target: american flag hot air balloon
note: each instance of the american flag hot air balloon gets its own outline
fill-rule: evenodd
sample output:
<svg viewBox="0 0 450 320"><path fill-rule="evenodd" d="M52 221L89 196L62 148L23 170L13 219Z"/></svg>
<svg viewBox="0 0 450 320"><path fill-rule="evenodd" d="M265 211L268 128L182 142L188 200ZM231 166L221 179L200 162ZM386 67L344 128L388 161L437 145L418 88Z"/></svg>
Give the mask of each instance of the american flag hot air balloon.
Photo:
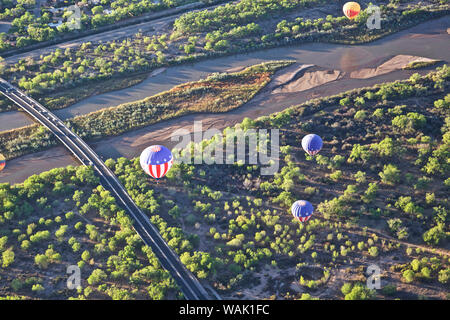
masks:
<svg viewBox="0 0 450 320"><path fill-rule="evenodd" d="M309 219L312 215L314 210L312 204L309 202L305 200L299 200L295 202L294 203L291 208L291 211L295 218L299 220L301 222L305 222L309 220Z"/></svg>
<svg viewBox="0 0 450 320"><path fill-rule="evenodd" d="M314 134L307 134L302 140L302 147L306 153L307 152L311 157L315 155L322 149L323 143L322 139L318 135Z"/></svg>
<svg viewBox="0 0 450 320"><path fill-rule="evenodd" d="M149 175L156 179L159 179L165 176L170 169L173 163L173 156L170 150L165 147L161 145L154 145L147 148L141 153L140 160L140 164L143 170Z"/></svg>

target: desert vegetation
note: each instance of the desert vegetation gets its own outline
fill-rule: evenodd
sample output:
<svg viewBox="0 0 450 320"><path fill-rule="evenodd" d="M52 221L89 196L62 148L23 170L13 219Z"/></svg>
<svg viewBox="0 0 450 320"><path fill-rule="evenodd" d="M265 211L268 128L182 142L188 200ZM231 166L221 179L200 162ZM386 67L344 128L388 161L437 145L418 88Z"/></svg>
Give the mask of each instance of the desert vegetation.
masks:
<svg viewBox="0 0 450 320"><path fill-rule="evenodd" d="M83 138L90 139L116 135L163 120L191 113L202 112L225 112L239 107L249 100L269 82L275 71L292 63L292 61L273 61L249 67L242 71L233 73L211 74L207 79L180 85L175 87L170 90L142 100L96 111L89 114L72 118L65 123ZM1 132L0 137L1 145L0 150L10 158L14 157L55 145L57 140L43 126L36 124L27 127Z"/></svg>

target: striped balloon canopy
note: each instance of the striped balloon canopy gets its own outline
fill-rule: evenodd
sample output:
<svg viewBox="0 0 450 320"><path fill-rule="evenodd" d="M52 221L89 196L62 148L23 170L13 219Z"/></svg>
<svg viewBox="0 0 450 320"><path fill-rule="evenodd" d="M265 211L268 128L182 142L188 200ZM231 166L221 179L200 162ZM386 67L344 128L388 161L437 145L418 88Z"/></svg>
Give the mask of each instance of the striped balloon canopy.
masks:
<svg viewBox="0 0 450 320"><path fill-rule="evenodd" d="M307 152L311 157L315 155L322 149L323 143L322 139L318 135L314 134L307 134L302 140L302 147L306 153Z"/></svg>
<svg viewBox="0 0 450 320"><path fill-rule="evenodd" d="M291 208L291 211L295 218L299 220L301 222L305 222L309 220L309 219L312 215L314 210L312 204L309 202L305 200L299 200L295 202L294 202Z"/></svg>
<svg viewBox="0 0 450 320"><path fill-rule="evenodd" d="M346 17L350 19L353 19L357 17L360 12L361 9L359 4L356 2L346 2L343 7L343 11Z"/></svg>
<svg viewBox="0 0 450 320"><path fill-rule="evenodd" d="M0 171L1 171L5 168L6 164L6 160L5 158L1 153L0 155Z"/></svg>
<svg viewBox="0 0 450 320"><path fill-rule="evenodd" d="M173 156L170 150L165 147L161 145L154 145L145 149L141 154L140 159L140 163L143 170L149 175L156 179L159 179L165 176L170 169L173 163Z"/></svg>

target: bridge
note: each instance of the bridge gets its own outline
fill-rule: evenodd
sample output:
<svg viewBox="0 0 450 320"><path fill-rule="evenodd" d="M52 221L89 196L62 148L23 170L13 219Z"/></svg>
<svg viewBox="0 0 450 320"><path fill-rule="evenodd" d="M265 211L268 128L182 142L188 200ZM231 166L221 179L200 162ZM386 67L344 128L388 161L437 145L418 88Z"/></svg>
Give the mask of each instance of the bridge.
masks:
<svg viewBox="0 0 450 320"><path fill-rule="evenodd" d="M0 78L0 93L10 100L41 124L51 131L64 146L84 165L93 167L99 176L104 187L112 192L112 194L118 202L128 213L133 221L133 227L145 244L150 247L159 260L162 266L169 271L171 275L177 283L187 300L208 300L212 298L195 276L189 271L186 268L175 253L163 239L155 226L151 223L149 219L135 203L121 183L112 171L108 168L97 154L77 135L73 132L57 117L47 109L40 104L6 81ZM213 294L216 298L220 298L214 291L210 288Z"/></svg>

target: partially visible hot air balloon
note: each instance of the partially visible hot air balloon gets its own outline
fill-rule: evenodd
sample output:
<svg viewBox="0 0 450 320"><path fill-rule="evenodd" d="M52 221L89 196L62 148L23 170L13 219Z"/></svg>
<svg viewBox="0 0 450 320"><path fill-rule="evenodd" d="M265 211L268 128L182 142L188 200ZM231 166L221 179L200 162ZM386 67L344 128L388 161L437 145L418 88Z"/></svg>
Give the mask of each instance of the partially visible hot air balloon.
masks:
<svg viewBox="0 0 450 320"><path fill-rule="evenodd" d="M295 202L294 202L291 208L291 211L295 218L296 218L301 222L305 222L309 220L309 219L312 215L314 210L312 204L309 202L305 200L299 200Z"/></svg>
<svg viewBox="0 0 450 320"><path fill-rule="evenodd" d="M313 156L317 154L321 149L323 145L322 139L317 135L315 134L307 134L302 140L302 146L305 151L306 152L311 156Z"/></svg>
<svg viewBox="0 0 450 320"><path fill-rule="evenodd" d="M1 153L0 156L0 171L1 171L5 168L6 164L5 158Z"/></svg>
<svg viewBox="0 0 450 320"><path fill-rule="evenodd" d="M346 2L343 7L343 11L346 17L350 19L354 19L359 13L361 9L359 4L356 2Z"/></svg>
<svg viewBox="0 0 450 320"><path fill-rule="evenodd" d="M170 169L173 163L173 156L170 150L165 147L161 145L154 145L147 148L141 153L140 160L140 164L143 170L149 175L158 180L164 176Z"/></svg>

